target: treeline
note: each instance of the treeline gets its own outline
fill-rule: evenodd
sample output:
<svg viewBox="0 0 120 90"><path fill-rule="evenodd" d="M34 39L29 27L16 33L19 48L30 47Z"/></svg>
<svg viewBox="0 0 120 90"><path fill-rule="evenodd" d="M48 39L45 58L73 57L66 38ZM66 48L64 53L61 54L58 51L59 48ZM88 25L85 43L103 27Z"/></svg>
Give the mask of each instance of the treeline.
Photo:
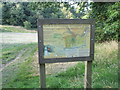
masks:
<svg viewBox="0 0 120 90"><path fill-rule="evenodd" d="M36 25L37 25L36 23L38 18L79 18L84 15L85 11L84 12L84 8L80 7L82 8L75 7L77 8L71 7L73 6L68 3L51 2L24 2L12 3L4 2L2 5L2 24L17 25L24 26L24 24L31 24L32 29L37 27ZM89 4L87 3L78 3L76 4L77 6L82 5L84 7ZM82 12L83 10L83 12L78 13L79 10L80 12L80 8Z"/></svg>
<svg viewBox="0 0 120 90"><path fill-rule="evenodd" d="M88 2L71 3L63 2L65 3L53 2L21 2L15 3L3 2L2 5L2 24L12 25L23 26L28 29L37 27L37 19L40 18L66 18L70 19L79 18L83 19L94 18L96 21L96 41L103 42L101 41L112 40L117 40L118 38L118 32L120 29L120 2L108 3L87 3Z"/></svg>

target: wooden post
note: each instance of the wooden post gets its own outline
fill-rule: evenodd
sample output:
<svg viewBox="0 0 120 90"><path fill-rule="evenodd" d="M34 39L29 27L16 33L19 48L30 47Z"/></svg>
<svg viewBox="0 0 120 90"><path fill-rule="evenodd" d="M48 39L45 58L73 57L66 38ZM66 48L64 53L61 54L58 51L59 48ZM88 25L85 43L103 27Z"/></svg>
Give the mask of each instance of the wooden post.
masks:
<svg viewBox="0 0 120 90"><path fill-rule="evenodd" d="M85 73L84 86L85 90L87 90L87 88L92 88L92 61L86 61L85 64Z"/></svg>
<svg viewBox="0 0 120 90"><path fill-rule="evenodd" d="M41 88L46 88L46 79L45 68L45 64L40 64L40 82Z"/></svg>

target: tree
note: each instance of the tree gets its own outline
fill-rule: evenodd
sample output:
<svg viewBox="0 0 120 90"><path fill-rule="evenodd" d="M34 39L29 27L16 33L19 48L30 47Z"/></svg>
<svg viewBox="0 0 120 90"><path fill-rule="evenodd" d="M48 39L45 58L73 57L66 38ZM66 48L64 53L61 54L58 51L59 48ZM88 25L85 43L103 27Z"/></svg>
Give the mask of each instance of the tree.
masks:
<svg viewBox="0 0 120 90"><path fill-rule="evenodd" d="M10 24L9 20L10 18L10 9L12 6L12 4L7 2L3 2L2 5L2 24Z"/></svg>
<svg viewBox="0 0 120 90"><path fill-rule="evenodd" d="M95 32L96 36L96 40L100 42L108 40L118 40L118 32L120 29L120 2L110 2L112 3L108 2L104 3L100 3L96 2L98 3L94 3L90 4L92 5L92 10L90 18L95 18L96 22L96 34Z"/></svg>

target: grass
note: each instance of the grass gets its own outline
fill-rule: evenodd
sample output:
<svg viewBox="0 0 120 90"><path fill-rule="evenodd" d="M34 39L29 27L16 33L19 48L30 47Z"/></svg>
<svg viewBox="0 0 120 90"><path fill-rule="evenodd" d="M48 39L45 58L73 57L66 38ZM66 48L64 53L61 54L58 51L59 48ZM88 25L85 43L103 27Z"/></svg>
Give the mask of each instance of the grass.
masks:
<svg viewBox="0 0 120 90"><path fill-rule="evenodd" d="M31 33L36 32L35 29L28 30L22 27L18 26L13 26L9 25L11 26L7 25L0 25L0 32L11 32L24 33L29 33L33 32Z"/></svg>
<svg viewBox="0 0 120 90"><path fill-rule="evenodd" d="M118 43L114 41L110 41L112 42L108 42L97 44L95 46L95 58L93 62L92 69L92 87L95 88L118 88L118 60L117 56L118 50L117 45ZM46 79L47 88L83 88L84 72L84 62L80 62L74 67L70 68L67 70L63 72L57 73L58 74L47 75L47 81ZM5 87L10 88L39 88L40 83L39 80L39 76L34 76L33 74L35 73L33 68L32 67L32 63L34 59L32 56L35 51L34 50L32 51L27 51L26 53L28 56L25 61L24 63L20 64L19 69L15 75L16 76L3 85L4 89Z"/></svg>
<svg viewBox="0 0 120 90"><path fill-rule="evenodd" d="M15 60L17 61L13 63L7 67L6 66L2 72L2 79L3 77L2 81L3 85L2 85L4 88L9 87L13 88L14 86L14 88L17 87L21 87L21 86L23 87L27 85L28 84L24 84L29 81L27 78L28 81L25 81L25 83L22 83L22 81L27 80L24 78L26 78L30 77L31 73L31 67L30 65L33 59L33 54L36 52L37 48L36 50L37 45L36 47L37 44L31 43L33 44L28 44L25 46L27 50L24 52L20 58L21 59ZM23 47L23 45L20 46ZM19 83L16 83L17 82Z"/></svg>
<svg viewBox="0 0 120 90"><path fill-rule="evenodd" d="M83 88L83 83L84 69L84 64L80 63L75 66L76 67L71 68L64 72L58 73L57 75L49 76L47 78L47 87L50 88Z"/></svg>
<svg viewBox="0 0 120 90"><path fill-rule="evenodd" d="M28 47L28 44L2 44L2 57L0 57L1 60L2 58L2 64L5 64L10 61L16 58L23 50L23 49L26 50L24 49Z"/></svg>
<svg viewBox="0 0 120 90"><path fill-rule="evenodd" d="M95 53L95 60L93 61L93 65L92 67L93 71L92 80L93 78L92 87L95 88L118 88L118 63L117 52L118 54L117 47L117 43L113 41L113 42L108 43L96 44ZM53 77L52 78L50 77L47 78L47 84L48 86L46 87L59 88L83 88L84 69L84 63L80 63L75 66L76 67L71 68L64 72L62 72L58 74ZM51 78L51 80L49 79ZM57 84L56 82L57 80ZM53 83L50 83L51 82Z"/></svg>

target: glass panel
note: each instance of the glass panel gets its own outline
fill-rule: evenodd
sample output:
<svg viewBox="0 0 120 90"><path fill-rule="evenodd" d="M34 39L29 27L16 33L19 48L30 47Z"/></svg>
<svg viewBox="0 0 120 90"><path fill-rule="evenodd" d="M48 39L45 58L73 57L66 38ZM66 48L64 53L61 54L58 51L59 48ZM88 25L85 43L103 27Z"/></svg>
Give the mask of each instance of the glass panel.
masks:
<svg viewBox="0 0 120 90"><path fill-rule="evenodd" d="M43 25L43 32L44 48L44 58L57 58L74 57L80 57L89 56L90 54L90 24L50 24L48 25Z"/></svg>

